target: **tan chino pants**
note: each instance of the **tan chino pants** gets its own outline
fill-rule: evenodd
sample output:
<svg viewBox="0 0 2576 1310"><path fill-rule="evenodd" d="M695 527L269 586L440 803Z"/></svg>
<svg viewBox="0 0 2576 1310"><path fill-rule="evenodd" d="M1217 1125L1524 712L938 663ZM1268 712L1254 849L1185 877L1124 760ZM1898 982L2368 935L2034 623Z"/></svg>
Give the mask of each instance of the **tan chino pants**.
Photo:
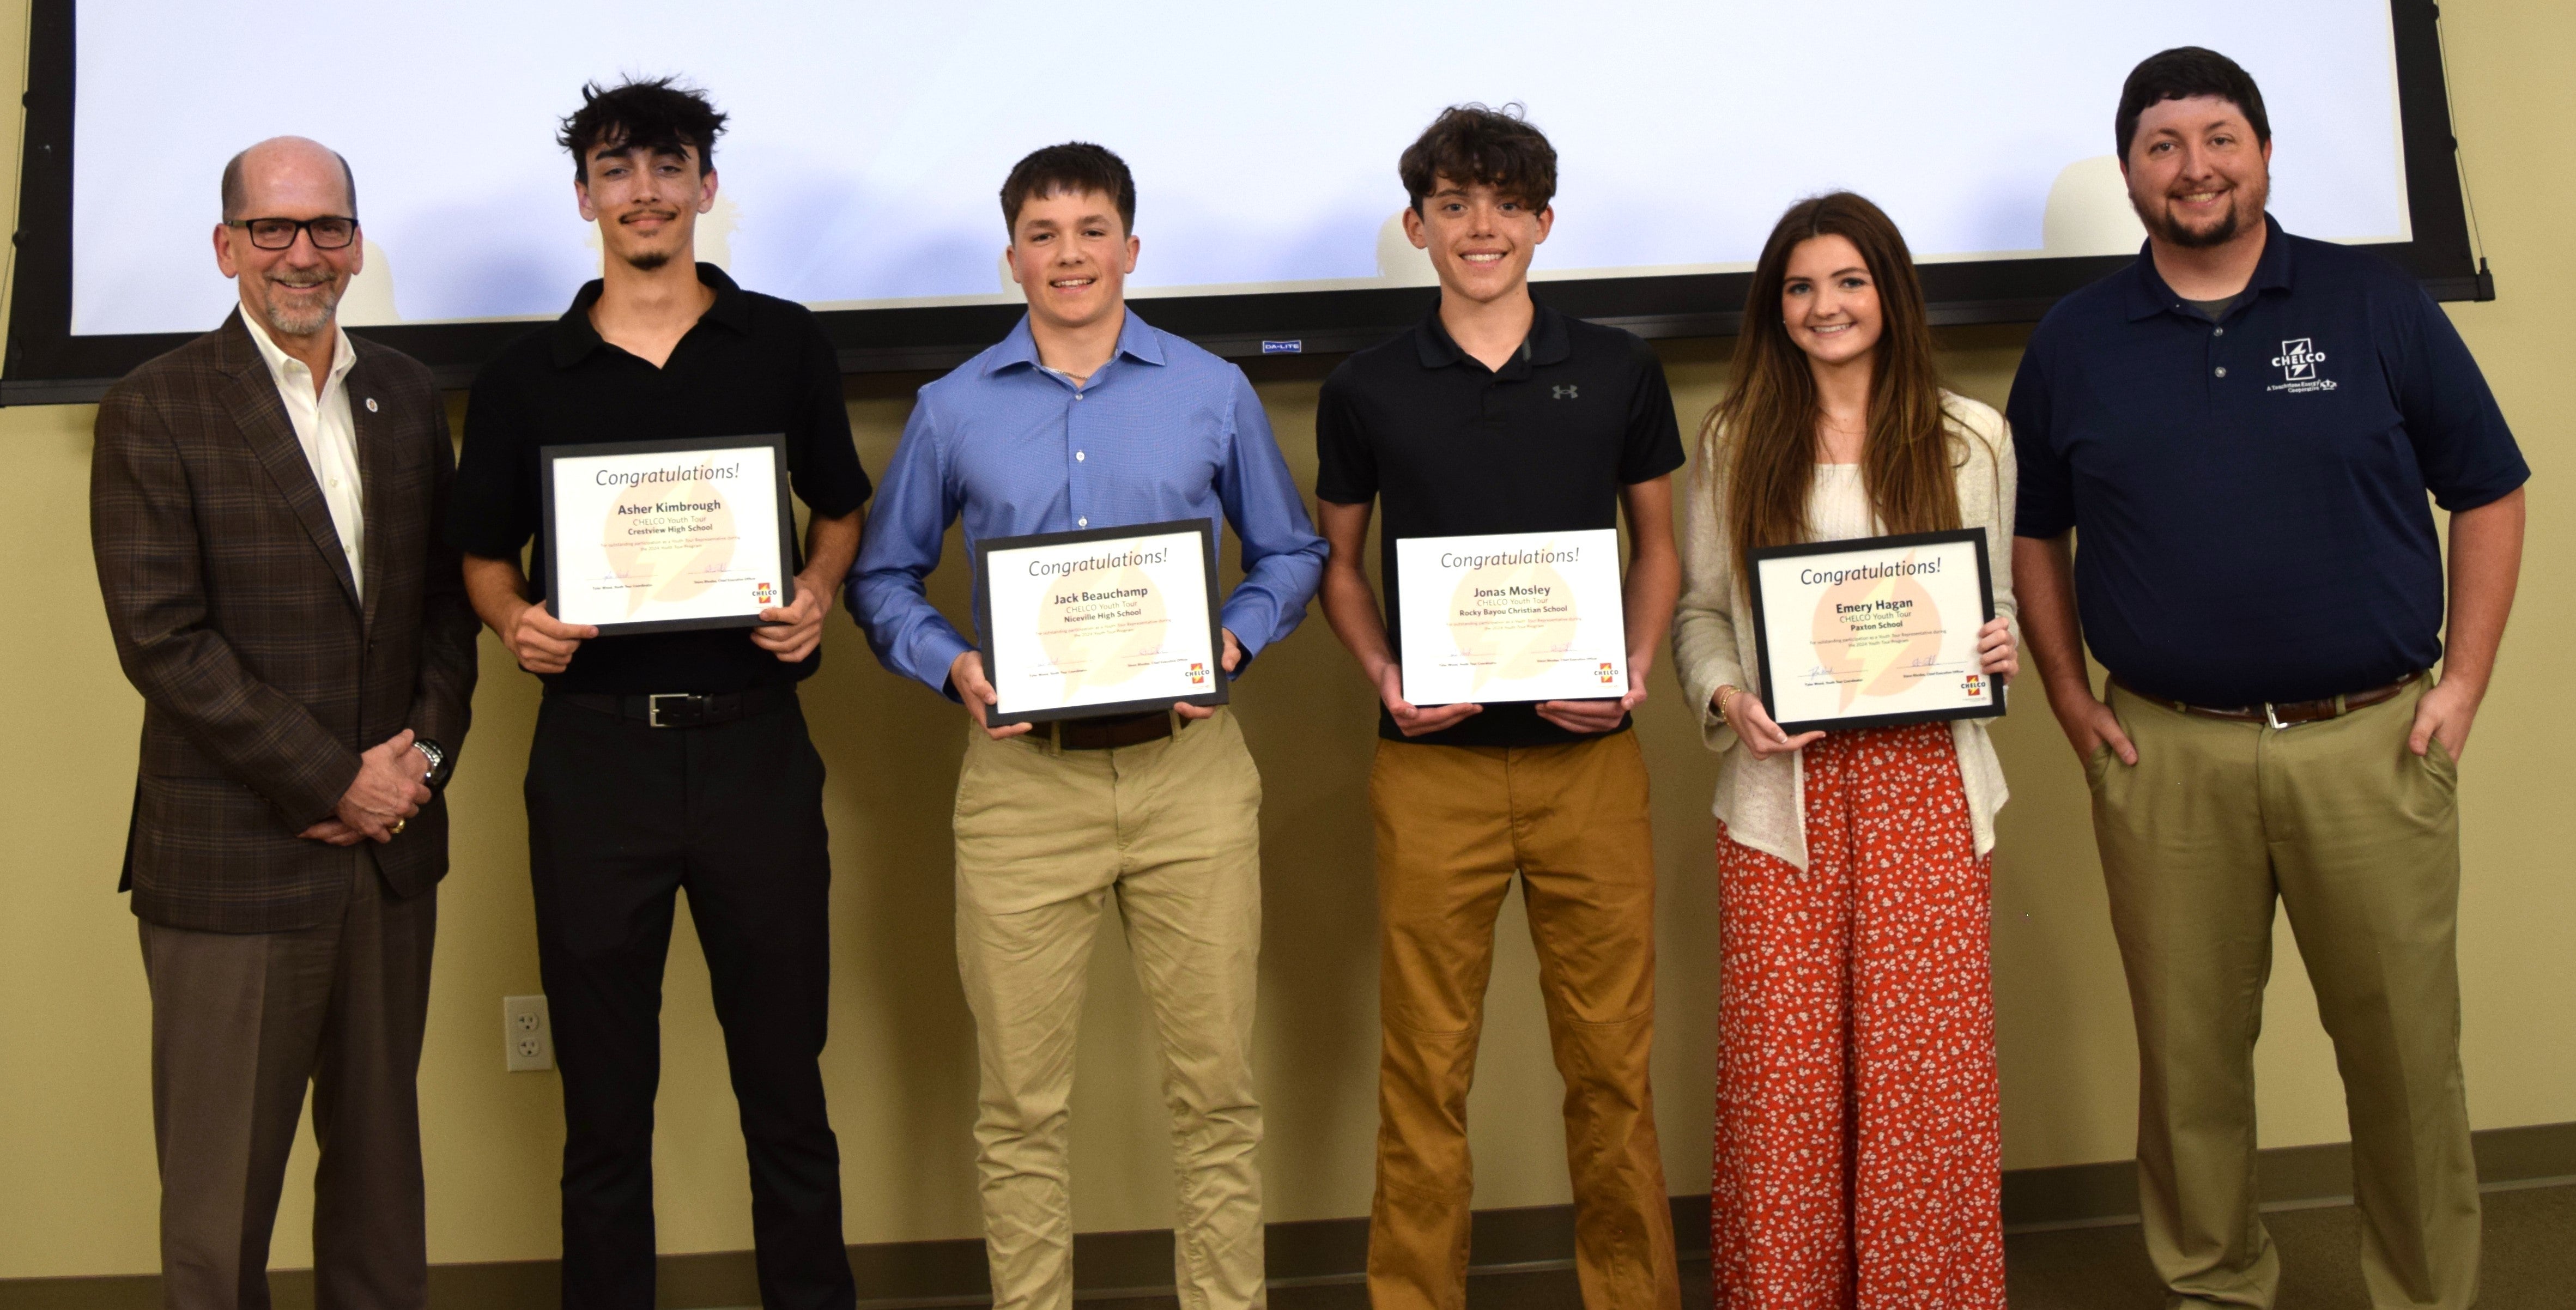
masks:
<svg viewBox="0 0 2576 1310"><path fill-rule="evenodd" d="M1233 716L1222 710L1165 740L1106 750L1056 750L1040 732L995 742L971 727L955 808L957 948L967 1000L976 1020L981 1086L976 1132L982 1203L996 1310L1068 1310L1072 1300L1072 1220L1066 1145L1077 1033L1089 957L1104 907L1114 897L1160 1042L1176 1182L1175 1275L1183 1310L1234 1310L1265 1305L1262 1191L1256 1157L1263 1130L1250 1061L1260 930L1258 775Z"/></svg>
<svg viewBox="0 0 2576 1310"><path fill-rule="evenodd" d="M2279 1281L2279 1261L2257 1211L2253 1056L2270 969L2276 898L2294 930L2345 1085L2363 1234L2362 1269L2374 1306L2465 1310L2476 1301L2480 1213L2459 1056L2460 998L2454 949L2459 876L2456 770L2438 741L2424 758L2406 748L2422 682L2393 700L2333 720L2278 729L2188 715L2116 687L2110 703L2140 756L2128 767L2101 749L2087 762L2096 829L2137 1026L2141 1063L2138 1159L2144 1229L2150 1255L2177 1304L2269 1308Z"/></svg>

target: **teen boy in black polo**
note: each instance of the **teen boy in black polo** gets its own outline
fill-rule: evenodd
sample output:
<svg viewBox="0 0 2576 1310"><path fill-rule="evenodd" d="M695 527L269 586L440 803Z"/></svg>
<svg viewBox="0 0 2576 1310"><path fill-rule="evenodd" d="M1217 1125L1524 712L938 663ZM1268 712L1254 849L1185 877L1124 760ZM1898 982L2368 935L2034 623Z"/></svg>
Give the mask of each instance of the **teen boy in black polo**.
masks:
<svg viewBox="0 0 2576 1310"><path fill-rule="evenodd" d="M2033 662L2088 775L2101 860L2137 1023L2141 1082L2138 1159L2144 1239L2175 1305L2270 1306L2281 1269L2256 1207L2253 1057L2278 905L2286 908L2346 1085L2365 1278L2374 1306L2464 1309L2477 1300L2480 1205L2462 1082L2455 934L2460 875L2456 762L2484 693L2516 587L2527 467L2479 370L2447 318L2411 278L2371 253L2289 235L2265 213L2272 139L2259 89L2239 65L2189 46L2152 56L2130 74L2115 119L2124 175L2150 240L2136 264L2060 301L2031 337L2008 407L2021 467L2013 570ZM2447 631L2444 559L2426 493L2450 514ZM2088 683L2084 642L2112 675L2106 703Z"/></svg>
<svg viewBox="0 0 2576 1310"><path fill-rule="evenodd" d="M1556 1063L1568 1086L1565 1114L1577 1215L1577 1265L1587 1306L1675 1307L1679 1291L1648 1076L1653 1019L1653 888L1647 774L1629 723L1679 594L1668 475L1684 461L1671 398L1656 356L1634 335L1568 318L1532 301L1526 270L1551 225L1556 156L1544 136L1517 116L1472 105L1447 109L1401 157L1408 236L1429 252L1441 282L1439 308L1414 330L1346 360L1323 385L1318 416L1320 521L1332 551L1321 592L1328 621L1382 694L1381 741L1371 773L1381 921L1381 1116L1368 1264L1370 1296L1378 1310L1463 1306L1472 1183L1464 1119L1499 908L1517 871L1537 948ZM1613 528L1624 507L1633 543L1624 592L1630 687L1616 700L1417 707L1402 699L1395 541L1408 537ZM1384 619L1361 563L1372 501L1383 502Z"/></svg>
<svg viewBox="0 0 2576 1310"><path fill-rule="evenodd" d="M807 309L739 289L721 270L694 262L694 222L717 194L710 149L725 120L699 94L659 80L597 91L563 124L583 216L600 225L604 277L583 287L562 319L517 341L475 381L450 526L476 610L523 665L547 684L525 783L542 978L550 1004L566 1114L562 1224L564 1305L647 1310L655 1303L651 1158L661 985L677 890L685 886L710 973L750 1160L759 1284L766 1307L848 1308L855 1292L842 1241L838 1156L817 1064L826 1029L828 856L820 800L822 768L799 710L794 685L817 668L820 624L855 553L870 483L855 457L834 351ZM811 512L793 604L762 611L766 627L606 637L548 616L538 454L543 445L784 433L792 488ZM532 578L517 560L533 534Z"/></svg>

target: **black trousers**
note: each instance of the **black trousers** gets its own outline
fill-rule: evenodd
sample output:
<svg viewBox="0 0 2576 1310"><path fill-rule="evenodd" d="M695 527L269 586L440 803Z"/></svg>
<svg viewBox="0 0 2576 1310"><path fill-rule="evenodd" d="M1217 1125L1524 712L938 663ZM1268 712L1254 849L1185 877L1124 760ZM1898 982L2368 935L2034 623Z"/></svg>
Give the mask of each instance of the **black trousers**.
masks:
<svg viewBox="0 0 2576 1310"><path fill-rule="evenodd" d="M844 1310L856 1297L843 1242L838 1157L818 1065L827 1029L829 859L820 803L823 769L793 697L761 716L705 727L659 729L548 698L541 710L525 786L542 975L554 1031L567 1128L562 1184L563 1305L569 1310L651 1310L655 1303L655 1236L651 1153L660 1059L661 992L677 892L685 888L708 967L749 1160L758 1278L763 1304L773 1310Z"/></svg>

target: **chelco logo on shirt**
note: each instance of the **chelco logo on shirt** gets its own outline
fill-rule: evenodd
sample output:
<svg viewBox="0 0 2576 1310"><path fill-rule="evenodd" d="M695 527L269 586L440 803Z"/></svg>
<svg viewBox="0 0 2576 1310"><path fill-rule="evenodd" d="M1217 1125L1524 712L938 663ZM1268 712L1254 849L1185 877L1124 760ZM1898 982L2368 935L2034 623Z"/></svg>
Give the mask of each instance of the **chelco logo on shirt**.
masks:
<svg viewBox="0 0 2576 1310"><path fill-rule="evenodd" d="M2336 390L2337 382L2319 376L2319 368L2327 359L2326 353L2313 347L2312 337L2282 341L2281 354L2272 361L2273 366L2283 369L2285 381L2268 387L2268 391L2295 394Z"/></svg>

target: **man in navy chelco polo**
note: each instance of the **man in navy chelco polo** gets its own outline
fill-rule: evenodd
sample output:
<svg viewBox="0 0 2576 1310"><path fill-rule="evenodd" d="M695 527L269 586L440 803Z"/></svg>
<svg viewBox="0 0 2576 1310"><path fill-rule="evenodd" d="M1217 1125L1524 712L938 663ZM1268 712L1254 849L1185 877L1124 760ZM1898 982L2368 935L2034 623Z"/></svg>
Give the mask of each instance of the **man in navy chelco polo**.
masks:
<svg viewBox="0 0 2576 1310"><path fill-rule="evenodd" d="M2366 1279L2375 1306L2467 1308L2476 1300L2480 1213L2459 1059L2457 762L2484 693L2512 601L2522 542L2526 467L2482 376L2446 317L2408 276L2370 253L2291 236L2266 215L2270 134L2259 90L2244 70L2217 53L2189 47L2153 55L2129 76L2115 121L2125 178L2150 240L2137 264L2064 300L2034 333L2010 399L2021 469L2014 568L2031 655L2091 784L2098 841L2137 1024L2141 1062L2139 1180L2148 1251L2178 1305L2270 1306L2279 1264L2256 1210L2253 1065L2277 899L2287 909L2346 1083ZM2085 641L2112 676L2106 699L2096 699L2082 656ZM2445 633L2446 565L2426 494L2451 515Z"/></svg>

